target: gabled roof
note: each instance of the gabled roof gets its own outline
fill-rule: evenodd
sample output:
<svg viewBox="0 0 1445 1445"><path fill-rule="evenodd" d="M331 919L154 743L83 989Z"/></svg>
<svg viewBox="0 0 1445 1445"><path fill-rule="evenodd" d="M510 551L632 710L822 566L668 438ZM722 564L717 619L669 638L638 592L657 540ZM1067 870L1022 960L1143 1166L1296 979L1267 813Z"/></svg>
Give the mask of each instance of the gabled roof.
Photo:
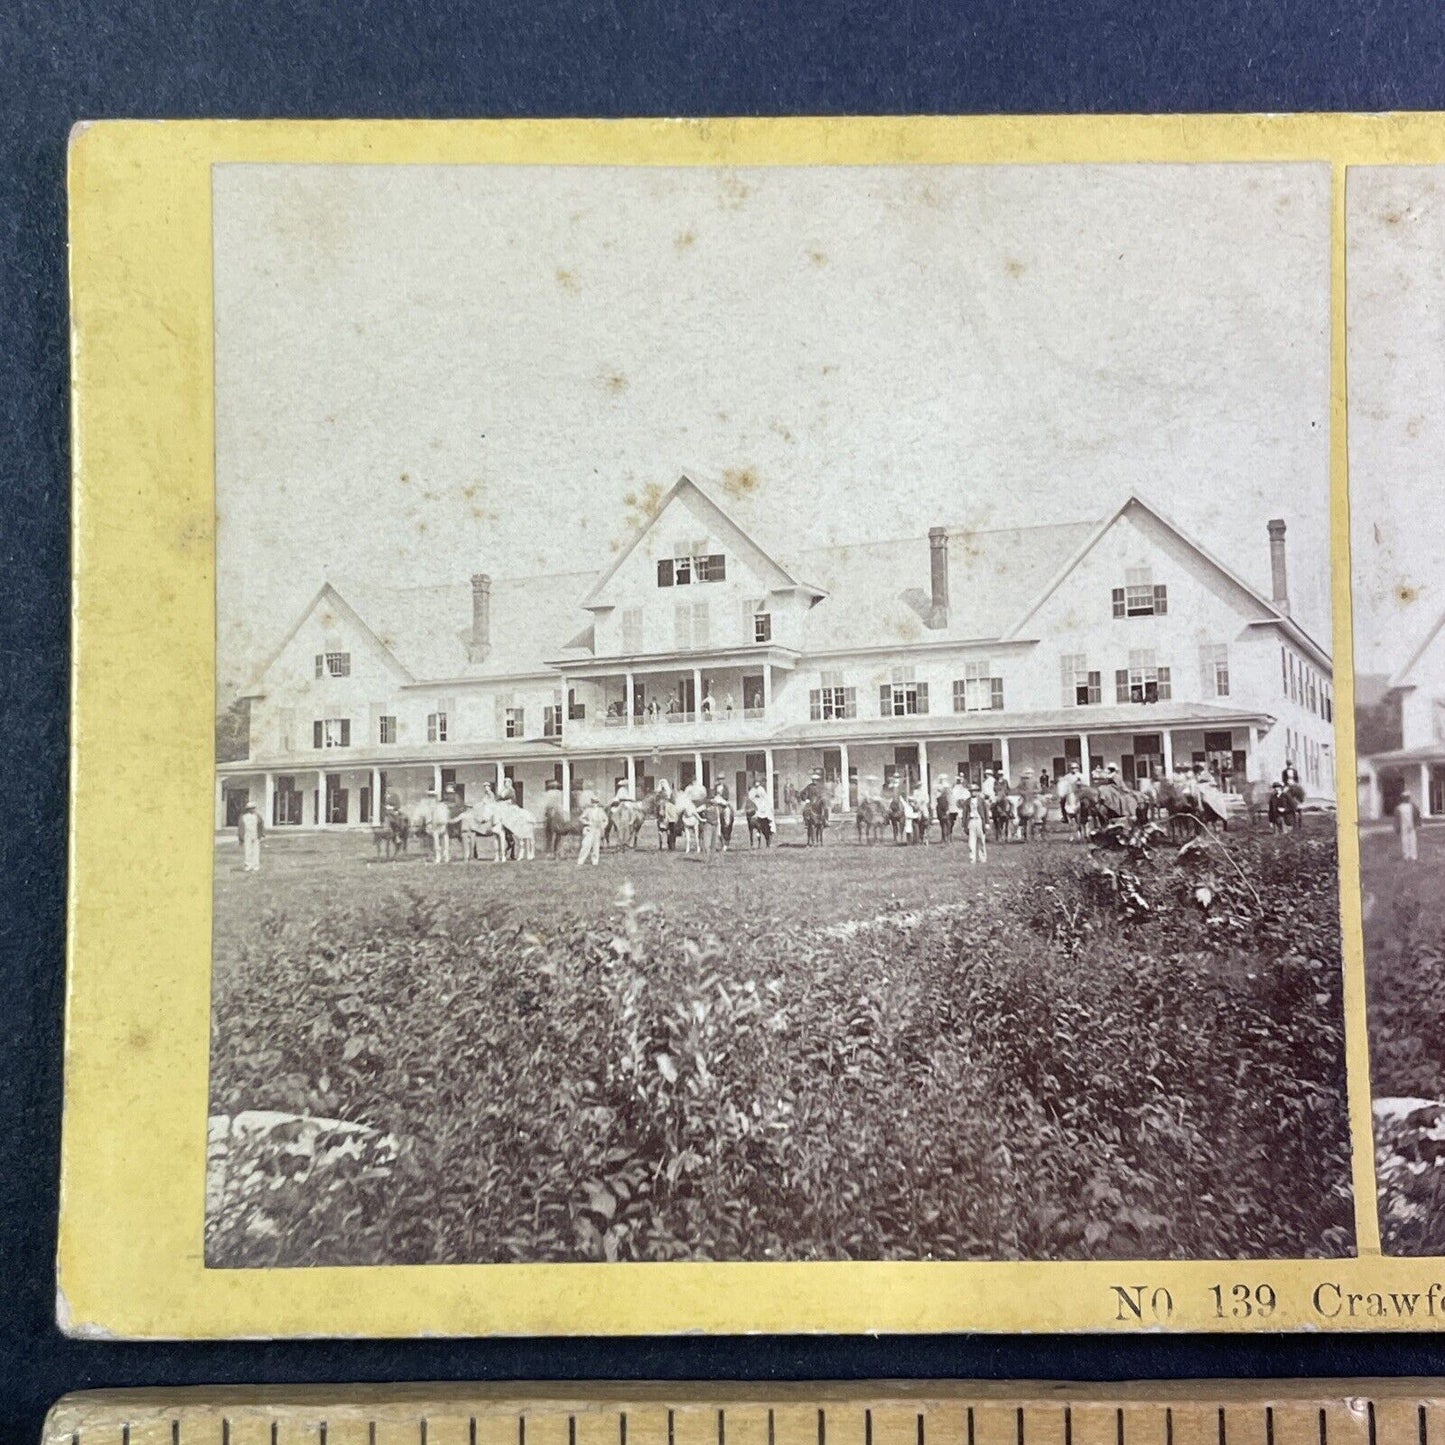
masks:
<svg viewBox="0 0 1445 1445"><path fill-rule="evenodd" d="M1416 684L1410 680L1411 675L1423 656L1427 653L1445 626L1445 611L1440 616L1426 634L1404 665L1391 676L1387 687L1392 691L1412 687Z"/></svg>
<svg viewBox="0 0 1445 1445"><path fill-rule="evenodd" d="M648 534L661 520L675 501L685 498L699 505L718 536L729 541L739 554L765 575L771 573L773 578L772 590L801 589L820 599L826 594L795 577L741 528L705 491L686 474L682 474L660 501L652 516L638 527L630 543L622 550L579 605L584 608L593 609L609 606L601 598L611 580Z"/></svg>
<svg viewBox="0 0 1445 1445"><path fill-rule="evenodd" d="M329 581L323 584L298 616L295 623L257 671L250 685L241 691L240 697L254 696L264 691L263 683L270 670L296 637L302 627L324 601L336 610L373 645L408 682L415 680L411 672L360 614Z"/></svg>
<svg viewBox="0 0 1445 1445"><path fill-rule="evenodd" d="M928 536L819 548L798 554L797 565L829 592L826 601L807 615L804 651L816 652L998 639L1051 573L1093 527L1085 522L980 531L947 528L950 603L947 624L938 629L926 625L931 559Z"/></svg>
<svg viewBox="0 0 1445 1445"><path fill-rule="evenodd" d="M1256 604L1264 615L1261 620L1281 627L1300 645L1314 654L1327 667L1332 665L1331 654L1291 617L1211 553L1158 509L1135 493L1130 493L1116 509L1098 524L1050 580L1006 635L1008 639L1018 639L1029 621L1100 541L1126 513L1135 508L1144 512Z"/></svg>

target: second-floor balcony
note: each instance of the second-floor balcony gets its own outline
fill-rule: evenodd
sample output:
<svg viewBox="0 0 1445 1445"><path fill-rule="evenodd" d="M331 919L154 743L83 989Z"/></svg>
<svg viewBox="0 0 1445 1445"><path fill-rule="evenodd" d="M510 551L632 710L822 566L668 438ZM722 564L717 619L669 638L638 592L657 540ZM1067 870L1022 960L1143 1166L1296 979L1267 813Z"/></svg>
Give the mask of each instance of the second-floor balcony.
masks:
<svg viewBox="0 0 1445 1445"><path fill-rule="evenodd" d="M621 711L570 719L565 726L568 740L596 742L606 738L621 744L625 738L644 745L689 744L706 740L717 743L734 739L745 740L765 736L770 729L769 710L763 706L691 709L659 707L645 709L629 717Z"/></svg>

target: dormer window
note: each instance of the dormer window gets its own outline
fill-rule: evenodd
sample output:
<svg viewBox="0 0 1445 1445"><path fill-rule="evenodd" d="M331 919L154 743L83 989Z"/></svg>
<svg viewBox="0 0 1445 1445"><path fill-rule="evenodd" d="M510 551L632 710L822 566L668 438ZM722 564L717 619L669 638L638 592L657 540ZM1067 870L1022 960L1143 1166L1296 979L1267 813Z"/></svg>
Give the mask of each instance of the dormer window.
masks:
<svg viewBox="0 0 1445 1445"><path fill-rule="evenodd" d="M1126 568L1125 586L1112 589L1112 616L1117 618L1167 614L1167 585L1153 583L1151 568Z"/></svg>
<svg viewBox="0 0 1445 1445"><path fill-rule="evenodd" d="M708 552L705 539L676 544L673 557L658 560L658 587L668 587L724 581L726 577L725 554Z"/></svg>
<svg viewBox="0 0 1445 1445"><path fill-rule="evenodd" d="M767 598L746 599L743 606L746 634L755 645L769 643L772 639L772 626L771 615L767 608Z"/></svg>
<svg viewBox="0 0 1445 1445"><path fill-rule="evenodd" d="M346 651L327 651L315 655L315 678L320 679L326 676L335 677L348 677L351 672L351 654Z"/></svg>

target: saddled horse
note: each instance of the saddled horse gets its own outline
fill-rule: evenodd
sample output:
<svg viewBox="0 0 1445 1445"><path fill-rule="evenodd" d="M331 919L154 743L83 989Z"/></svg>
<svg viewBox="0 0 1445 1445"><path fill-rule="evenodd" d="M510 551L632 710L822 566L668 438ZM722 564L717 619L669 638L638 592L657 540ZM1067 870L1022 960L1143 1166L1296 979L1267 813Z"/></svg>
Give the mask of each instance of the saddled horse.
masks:
<svg viewBox="0 0 1445 1445"><path fill-rule="evenodd" d="M410 823L406 812L397 805L387 807L380 822L372 827L372 835L375 850L378 856L390 860L407 851L410 834Z"/></svg>
<svg viewBox="0 0 1445 1445"><path fill-rule="evenodd" d="M1078 806L1078 825L1086 835L1119 819L1130 819L1141 823L1147 820L1148 806L1140 794L1115 783L1105 783L1098 785L1085 785L1074 790Z"/></svg>
<svg viewBox="0 0 1445 1445"><path fill-rule="evenodd" d="M602 841L604 846L614 839L620 849L637 849L638 839L648 811L643 804L630 799L614 799L607 809L608 821Z"/></svg>
<svg viewBox="0 0 1445 1445"><path fill-rule="evenodd" d="M823 845L825 831L829 824L830 810L827 798L820 793L803 802L801 814L805 827L806 845L810 847Z"/></svg>
<svg viewBox="0 0 1445 1445"><path fill-rule="evenodd" d="M1043 839L1046 834L1050 800L1048 792L1035 791L1018 794L1016 798L1016 820L1022 836L1026 840L1032 838Z"/></svg>
<svg viewBox="0 0 1445 1445"><path fill-rule="evenodd" d="M661 792L652 792L642 803L644 814L652 816L656 822L659 852L663 847L673 851L683 830L681 803L677 797Z"/></svg>
<svg viewBox="0 0 1445 1445"><path fill-rule="evenodd" d="M1168 828L1171 841L1180 844L1203 830L1228 829L1228 816L1217 791L1172 779L1162 779L1156 785L1157 802L1168 818Z"/></svg>
<svg viewBox="0 0 1445 1445"><path fill-rule="evenodd" d="M1017 799L1006 791L996 795L989 807L995 842L1002 843L1018 835Z"/></svg>
<svg viewBox="0 0 1445 1445"><path fill-rule="evenodd" d="M855 811L855 825L859 842L873 843L882 841L883 831L889 820L889 809L887 804L878 799L869 798L860 800Z"/></svg>
<svg viewBox="0 0 1445 1445"><path fill-rule="evenodd" d="M428 838L433 863L450 862L450 846L453 817L452 809L445 800L431 794L412 804L405 812L409 833Z"/></svg>
<svg viewBox="0 0 1445 1445"><path fill-rule="evenodd" d="M756 803L750 794L746 800L744 807L745 820L748 831L750 848L761 846L771 847L774 831L773 818L760 815Z"/></svg>
<svg viewBox="0 0 1445 1445"><path fill-rule="evenodd" d="M901 793L894 792L887 806L887 817L892 830L893 841L897 843L903 840L906 832L907 816L906 808Z"/></svg>
<svg viewBox="0 0 1445 1445"><path fill-rule="evenodd" d="M535 858L536 821L530 813L512 802L498 801L489 798L477 803L462 815L463 833L468 842L468 855L480 857L479 838L492 837L495 841L494 863L504 861L508 855L507 842L513 842L512 856L518 860Z"/></svg>

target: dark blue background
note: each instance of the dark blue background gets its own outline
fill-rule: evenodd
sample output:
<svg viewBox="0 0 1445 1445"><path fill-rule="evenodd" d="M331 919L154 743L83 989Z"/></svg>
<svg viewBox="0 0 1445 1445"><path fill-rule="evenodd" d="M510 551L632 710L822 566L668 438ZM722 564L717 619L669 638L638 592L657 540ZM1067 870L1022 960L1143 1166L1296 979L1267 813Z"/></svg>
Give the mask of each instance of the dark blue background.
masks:
<svg viewBox="0 0 1445 1445"><path fill-rule="evenodd" d="M0 9L0 377L0 590L0 881L0 1141L0 1441L35 1440L44 1408L63 1390L99 1385L412 1378L1034 1376L1101 1378L1184 1375L1440 1372L1445 1351L1430 1339L975 1339L121 1345L62 1341L51 1324L61 1048L69 572L64 180L65 134L76 119L118 116L542 116L1429 109L1445 107L1445 6L1344 0L1214 0L1211 4L1041 0L778 3L694 0L687 5L481 0L424 5L367 0L90 4L69 0L12 0Z"/></svg>

